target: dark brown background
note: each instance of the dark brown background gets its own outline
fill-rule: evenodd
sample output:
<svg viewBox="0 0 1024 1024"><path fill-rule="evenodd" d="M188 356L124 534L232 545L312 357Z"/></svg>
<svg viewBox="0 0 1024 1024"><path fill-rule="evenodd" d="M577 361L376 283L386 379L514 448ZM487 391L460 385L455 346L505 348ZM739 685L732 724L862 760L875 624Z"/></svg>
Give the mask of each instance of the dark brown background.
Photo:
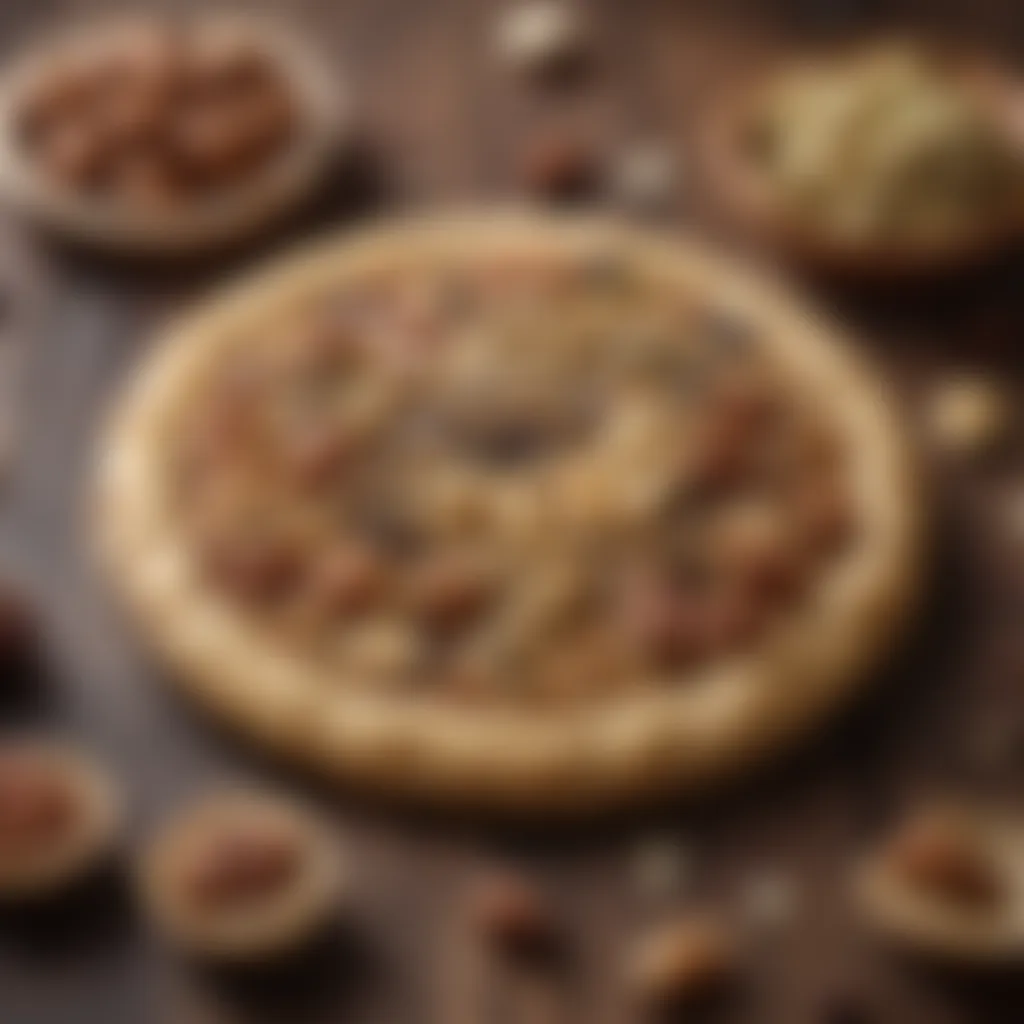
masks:
<svg viewBox="0 0 1024 1024"><path fill-rule="evenodd" d="M1019 623L1024 601L1024 536L1012 537L999 506L1023 460L1012 455L983 466L935 468L935 505L940 525L932 596L921 627L874 691L820 737L749 786L704 802L562 835L510 832L371 808L350 797L316 793L352 848L353 925L289 980L257 987L212 981L180 968L152 939L115 879L42 916L0 919L0 1022L6 1024L184 1024L210 1004L287 1024L328 1021L488 1023L526 1021L522 1014L478 1011L462 989L474 979L454 943L459 895L476 866L506 859L532 868L548 883L569 927L573 953L552 1022L629 1021L615 973L632 933L667 908L645 906L635 882L636 850L653 836L675 836L693 860L693 880L673 903L737 907L745 881L767 870L784 872L801 895L795 922L752 954L741 994L719 1019L758 1024L856 1021L827 1012L850 999L884 1024L995 1024L1024 1021L1024 983L1020 977L973 981L929 973L886 954L859 932L841 883L851 856L869 834L919 795L961 789L1020 803L1024 778L1024 642ZM546 102L514 83L492 62L489 44L498 0L350 0L334 3L280 1L275 6L308 27L355 88L377 163L359 197L340 173L325 200L276 238L191 268L165 269L104 261L60 249L12 228L0 238L0 333L26 361L11 390L18 401L16 459L2 512L5 559L38 589L48 631L48 678L6 695L0 714L10 727L34 720L72 730L108 759L131 798L134 841L176 801L225 775L280 778L282 774L210 727L172 694L118 626L83 556L78 512L97 418L129 359L143 350L152 329L174 310L281 244L385 210L513 193L515 154L526 135L544 125L572 124L608 153L632 137L664 138L687 160L687 126L706 89L792 39L830 39L901 20L979 42L1008 56L1024 49L1024 10L1018 0L919 0L917 4L824 0L778 3L589 0L600 63L588 87ZM874 301L846 293L826 296L880 354L911 400L941 368L965 363L1013 371L1024 318L1024 265L1012 259L973 278ZM102 5L42 0L3 0L0 29L8 53L33 34ZM702 220L699 192L679 190L678 221ZM991 765L986 750L1004 740L1017 749Z"/></svg>

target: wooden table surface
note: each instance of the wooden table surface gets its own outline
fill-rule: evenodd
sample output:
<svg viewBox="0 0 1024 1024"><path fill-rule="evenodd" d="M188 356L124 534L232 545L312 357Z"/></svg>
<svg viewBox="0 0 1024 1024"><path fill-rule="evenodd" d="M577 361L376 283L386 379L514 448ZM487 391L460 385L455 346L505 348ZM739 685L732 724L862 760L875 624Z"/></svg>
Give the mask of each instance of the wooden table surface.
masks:
<svg viewBox="0 0 1024 1024"><path fill-rule="evenodd" d="M141 267L69 252L12 226L0 236L0 344L27 358L7 397L16 401L15 463L3 497L0 555L38 591L48 636L46 678L8 694L0 709L5 728L33 723L71 731L109 760L131 799L130 840L135 843L170 806L224 777L268 778L313 795L350 846L353 885L351 922L318 955L271 980L210 979L174 961L149 934L122 880L115 877L46 914L0 918L0 1023L7 1024L185 1024L207 1020L466 1024L629 1021L618 971L633 934L674 907L706 904L736 913L750 884L779 875L798 896L793 923L752 947L739 990L715 1018L745 1024L998 1024L1024 1021L1024 978L953 979L899 960L864 936L847 904L843 882L850 859L867 836L921 795L960 791L1020 803L1024 788L1023 534L1013 538L1000 503L1024 469L1019 451L982 466L935 465L936 567L922 624L870 695L812 742L748 785L699 803L560 834L500 830L377 808L287 776L209 725L167 688L108 607L81 544L81 502L98 418L129 360L144 350L152 330L181 306L289 242L398 209L514 195L517 147L535 130L568 123L610 154L632 139L658 138L676 149L685 170L688 128L706 90L789 39L830 38L876 23L916 22L1009 54L1024 50L1024 10L1017 0L928 0L899 4L827 0L753 4L729 0L587 0L599 61L589 85L559 98L543 98L513 82L492 60L489 43L499 0L280 0L275 6L309 29L353 85L373 158L361 184L340 173L324 199L271 240L186 268ZM878 354L911 402L935 375L961 363L1013 374L1024 317L1024 264L1010 260L971 280L873 300L850 294L822 294ZM543 1001L525 1007L505 982L480 971L459 940L460 897L476 870L493 862L520 864L548 884L569 932L572 955ZM3 47L12 52L31 34L101 5L57 0L7 0L0 8ZM675 895L653 902L638 883L637 863L651 844L669 841L683 851L687 877ZM680 187L674 219L704 221L699 194ZM993 737L1014 736L1020 756L987 763Z"/></svg>

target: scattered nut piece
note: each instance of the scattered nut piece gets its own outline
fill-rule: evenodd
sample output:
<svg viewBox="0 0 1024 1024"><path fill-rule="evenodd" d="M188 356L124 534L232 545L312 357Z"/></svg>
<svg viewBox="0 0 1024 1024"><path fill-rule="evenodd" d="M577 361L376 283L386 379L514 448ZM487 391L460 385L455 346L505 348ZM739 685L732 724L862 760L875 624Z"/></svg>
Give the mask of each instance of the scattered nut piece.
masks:
<svg viewBox="0 0 1024 1024"><path fill-rule="evenodd" d="M0 897L14 899L46 896L77 881L94 869L111 849L118 822L118 813L111 783L92 762L74 750L38 741L17 741L0 747Z"/></svg>
<svg viewBox="0 0 1024 1024"><path fill-rule="evenodd" d="M667 149L655 144L646 144L627 149L613 162L609 172L609 193L626 209L642 212L657 212L666 208L671 200L676 178L676 167L672 155Z"/></svg>
<svg viewBox="0 0 1024 1024"><path fill-rule="evenodd" d="M630 961L630 981L633 992L642 1004L653 1009L689 1004L720 992L736 971L736 958L733 942L720 923L709 919L694 918L661 927L641 941Z"/></svg>
<svg viewBox="0 0 1024 1024"><path fill-rule="evenodd" d="M594 183L595 170L592 156L588 148L580 140L568 135L542 136L530 144L524 152L520 172L523 183L531 193L551 199L562 200L578 198L587 193Z"/></svg>
<svg viewBox="0 0 1024 1024"><path fill-rule="evenodd" d="M1012 411L1008 397L1000 387L993 382L979 377L960 377L948 380L937 387L930 398L927 414L928 425L934 439L943 449L955 454L979 455L991 450L1004 440L1012 425Z"/></svg>
<svg viewBox="0 0 1024 1024"><path fill-rule="evenodd" d="M557 928L552 913L538 890L527 882L515 876L504 875L487 878L480 883L473 895L471 911L474 923L483 937L502 952L514 955L534 955L550 952L557 942Z"/></svg>
<svg viewBox="0 0 1024 1024"><path fill-rule="evenodd" d="M496 42L498 53L515 71L536 78L547 78L559 75L582 66L586 48L585 32L578 14L566 3L555 0L521 0L502 14L497 27Z"/></svg>
<svg viewBox="0 0 1024 1024"><path fill-rule="evenodd" d="M237 960L263 960L295 949L320 931L329 919L340 882L338 856L322 827L303 810L287 800L248 793L224 793L208 799L174 820L158 837L142 863L142 893L158 925L175 942L192 953L216 959Z"/></svg>

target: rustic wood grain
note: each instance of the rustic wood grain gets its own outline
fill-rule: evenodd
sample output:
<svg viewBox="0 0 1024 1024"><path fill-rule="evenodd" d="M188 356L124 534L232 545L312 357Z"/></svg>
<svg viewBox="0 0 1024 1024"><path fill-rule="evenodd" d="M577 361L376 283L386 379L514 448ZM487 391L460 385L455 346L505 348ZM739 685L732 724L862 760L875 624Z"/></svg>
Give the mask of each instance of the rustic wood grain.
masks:
<svg viewBox="0 0 1024 1024"><path fill-rule="evenodd" d="M799 899L794 924L757 947L741 990L720 1015L739 1024L829 1024L828 1008L852 998L879 1024L1016 1024L1024 1019L1023 979L951 982L897 963L861 936L843 896L843 873L857 845L907 801L951 787L1021 802L1024 760L987 769L971 750L980 729L1024 727L1023 551L1000 526L997 498L1024 466L1018 456L984 468L935 467L935 502L941 524L933 595L923 624L871 695L820 737L753 784L708 801L568 834L523 834L377 808L285 775L210 726L170 693L111 610L82 550L79 512L95 431L108 396L157 325L218 282L286 243L389 209L515 195L515 154L531 133L555 123L585 132L602 153L632 138L664 138L686 166L686 132L704 89L789 40L845 35L885 24L924 24L1009 54L1024 51L1024 10L1016 0L875 1L595 0L585 4L598 39L599 63L588 86L549 102L525 90L490 60L488 44L498 0L281 0L259 4L303 23L351 83L360 101L374 186L353 199L351 178L340 175L322 202L273 237L193 268L138 267L93 259L26 235L0 237L0 265L9 254L46 294L41 322L19 327L27 360L19 387L19 458L0 513L0 555L32 580L51 636L46 676L0 707L4 727L36 725L70 730L108 758L132 800L131 844L174 804L224 776L276 780L313 794L350 847L353 888L350 917L317 955L270 980L213 979L184 968L154 943L117 877L45 918L0 918L0 1023L7 1024L175 1024L206 1021L411 1024L615 1024L632 1019L618 973L630 936L677 905L710 904L735 912L746 881L769 868L793 880ZM1008 264L960 285L871 302L853 295L827 295L866 339L910 398L946 368L967 361L1009 376L1020 371L1024 265ZM541 991L532 1010L460 950L458 904L471 878L494 862L518 864L550 889L574 951L558 992ZM664 902L645 900L636 879L638 850L653 838L672 838L692 861L692 877ZM107 5L69 0L9 0L0 7L0 36L8 53L37 31ZM678 220L703 220L699 198L679 192Z"/></svg>

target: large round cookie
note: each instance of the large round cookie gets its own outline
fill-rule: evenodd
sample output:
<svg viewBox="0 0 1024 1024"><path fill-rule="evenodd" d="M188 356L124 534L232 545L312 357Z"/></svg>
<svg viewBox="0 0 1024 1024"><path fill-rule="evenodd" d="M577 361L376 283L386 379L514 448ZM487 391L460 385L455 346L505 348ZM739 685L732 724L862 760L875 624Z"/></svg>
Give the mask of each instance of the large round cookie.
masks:
<svg viewBox="0 0 1024 1024"><path fill-rule="evenodd" d="M348 236L259 277L181 323L148 356L115 412L100 463L98 524L103 555L151 640L189 691L254 740L344 781L427 802L524 813L588 811L709 784L811 727L850 692L902 626L916 590L920 542L917 494L899 427L880 381L818 321L775 289L700 249L612 224L515 213L451 217Z"/></svg>

